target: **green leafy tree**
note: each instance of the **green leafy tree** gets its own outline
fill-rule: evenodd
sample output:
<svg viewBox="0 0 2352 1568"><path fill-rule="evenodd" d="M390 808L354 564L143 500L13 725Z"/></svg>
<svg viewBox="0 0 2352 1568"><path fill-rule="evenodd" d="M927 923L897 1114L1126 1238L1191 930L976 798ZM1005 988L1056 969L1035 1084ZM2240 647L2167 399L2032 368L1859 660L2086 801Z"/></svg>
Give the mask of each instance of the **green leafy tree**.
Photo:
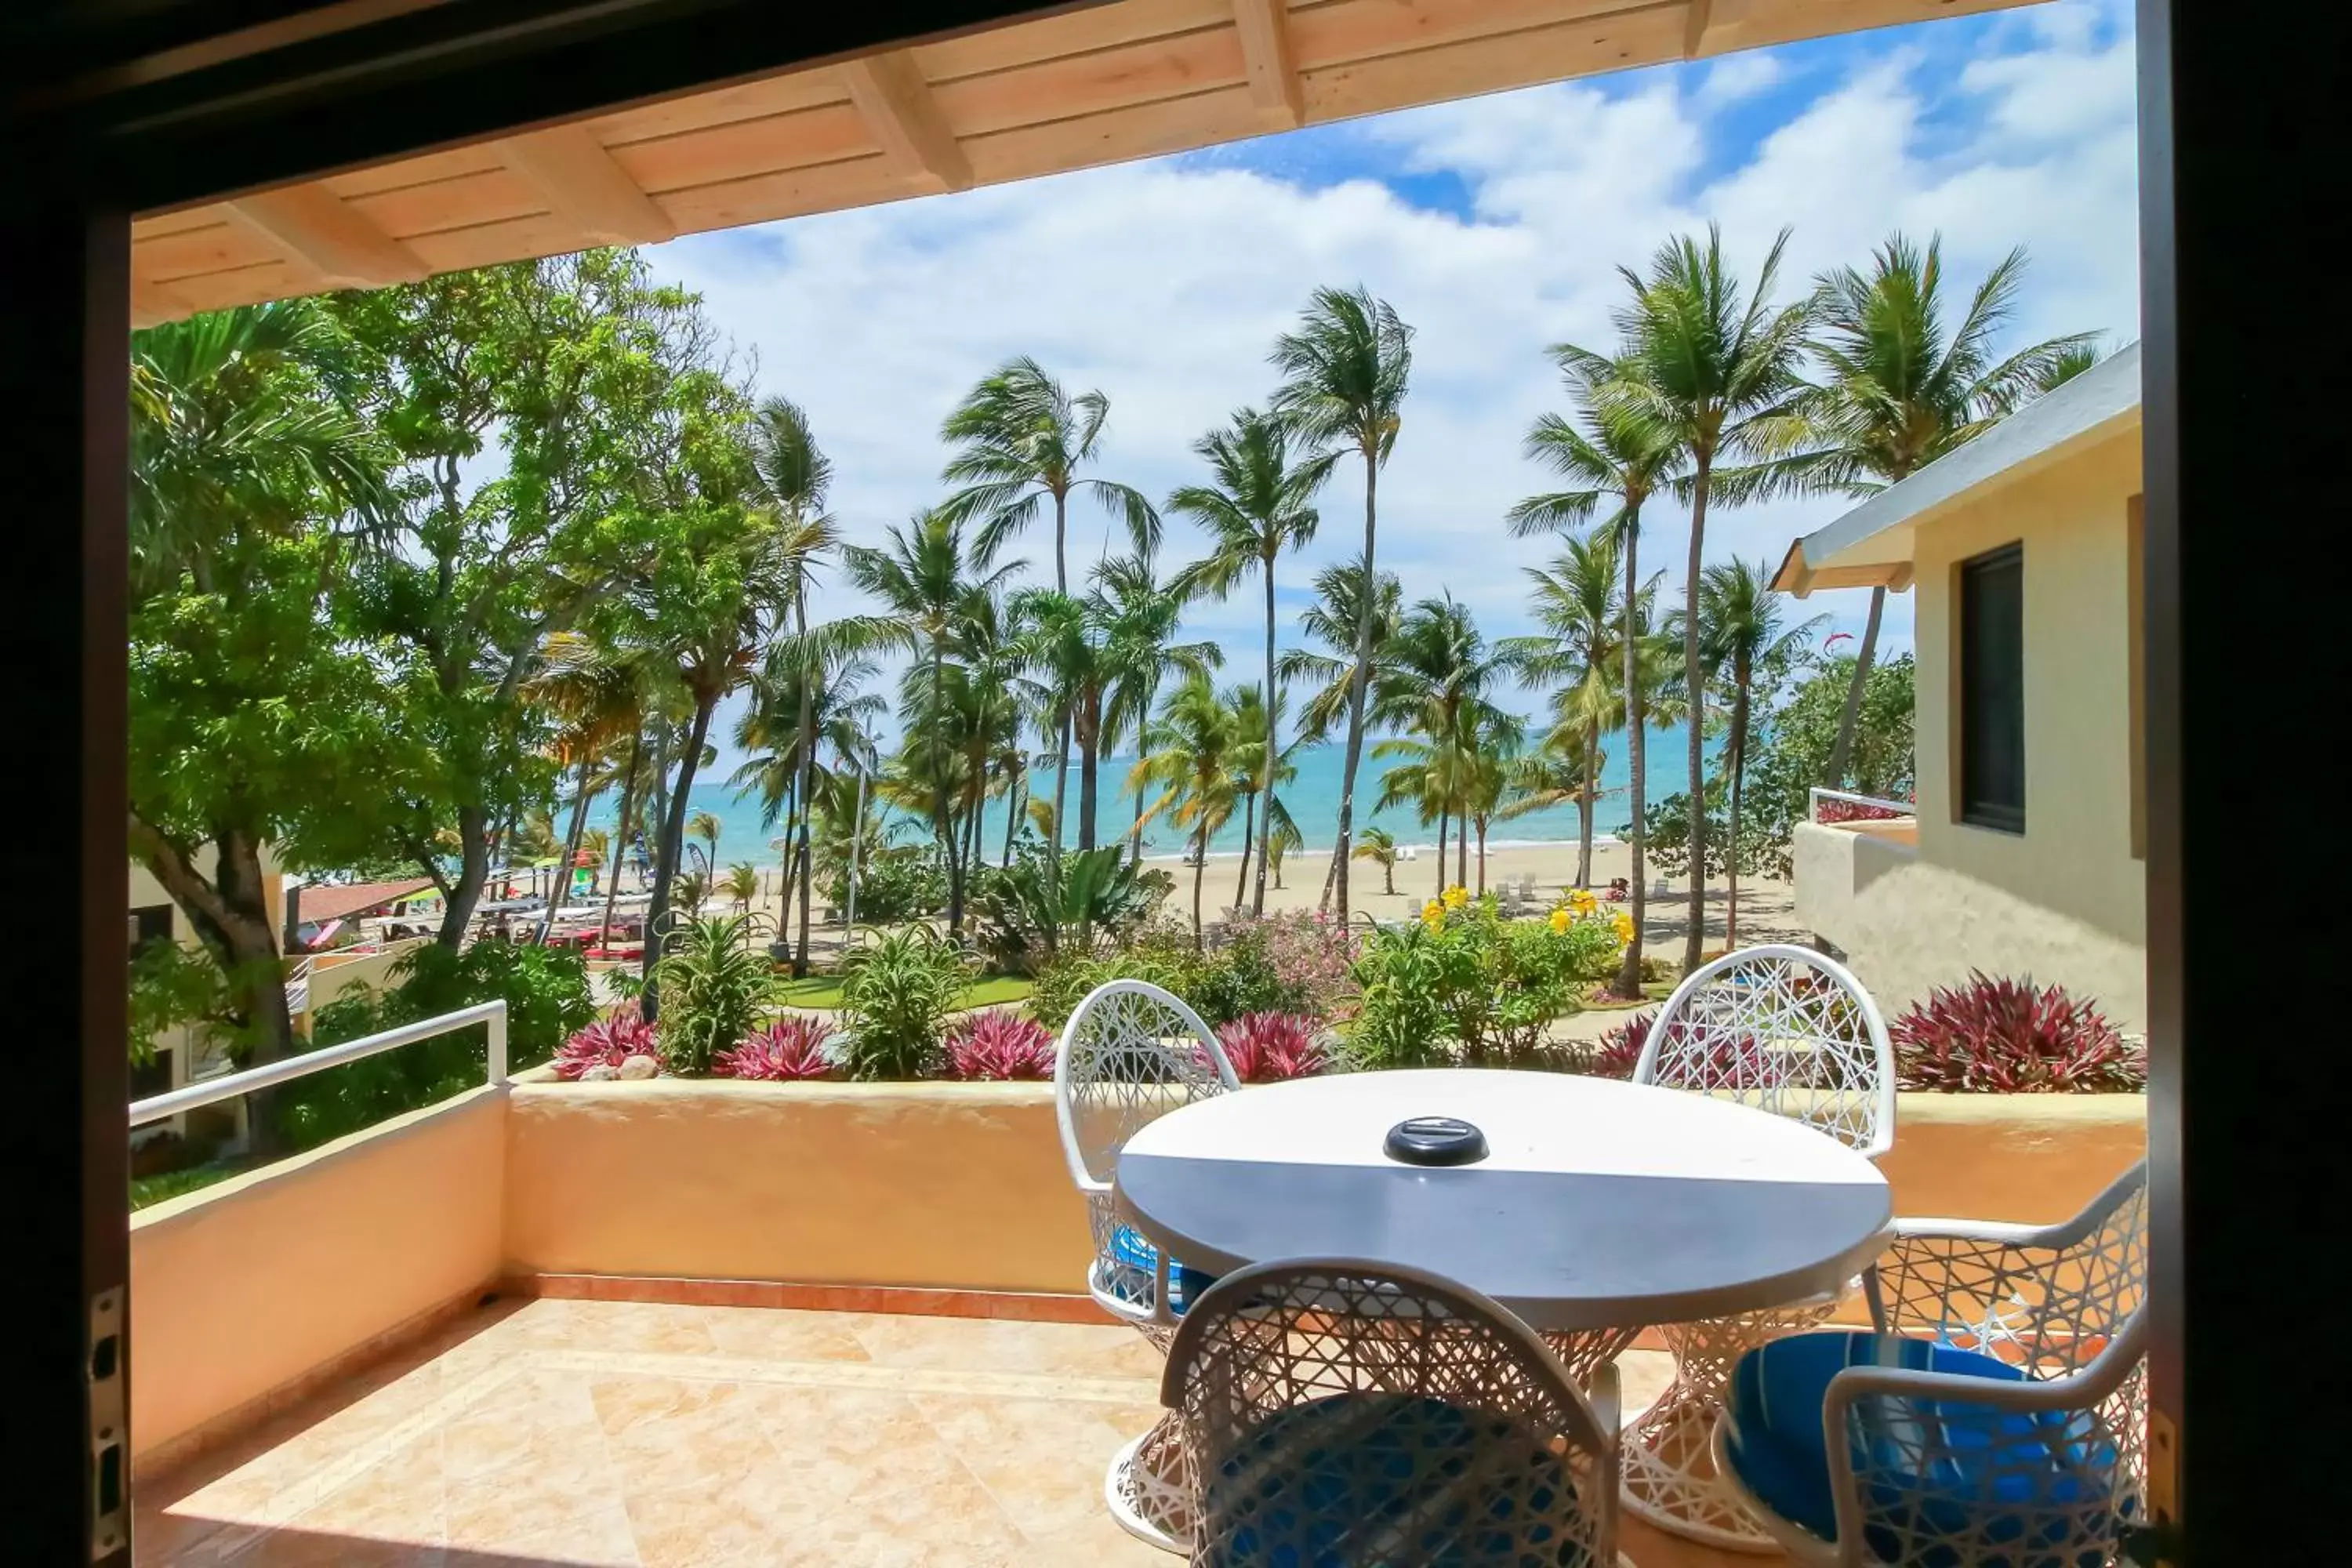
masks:
<svg viewBox="0 0 2352 1568"><path fill-rule="evenodd" d="M1646 595L1638 568L1642 509L1659 489L1671 485L1687 465L1685 448L1673 425L1654 416L1640 400L1611 392L1631 374L1569 343L1549 351L1561 368L1572 402L1572 417L1542 415L1529 432L1525 449L1573 488L1528 497L1511 509L1514 533L1598 526L1617 542L1624 574L1618 610L1624 621L1618 637L1627 742L1632 822L1628 831L1633 939L1625 946L1612 992L1622 999L1640 999L1646 904L1646 733L1654 716L1645 695L1644 637L1635 620L1645 613Z"/></svg>
<svg viewBox="0 0 2352 1568"><path fill-rule="evenodd" d="M1708 567L1701 584L1699 610L1704 657L1720 684L1730 688L1727 758L1730 779L1728 839L1734 847L1743 843L1743 788L1753 737L1754 704L1759 682L1774 683L1797 662L1827 617L1816 616L1785 630L1781 622L1783 596L1769 588L1769 566L1735 561ZM1739 855L1727 855L1727 952L1738 946Z"/></svg>
<svg viewBox="0 0 2352 1568"><path fill-rule="evenodd" d="M1271 361L1285 379L1274 400L1274 410L1319 447L1338 451L1354 450L1362 458L1365 476L1364 543L1359 563L1365 580L1376 580L1377 477L1394 448L1410 380L1412 331L1391 306L1360 287L1350 292L1325 287L1316 292L1295 330L1278 339ZM1377 595L1359 599L1348 698L1348 722L1329 889L1342 912L1347 910L1355 787L1365 740L1368 694L1379 618Z"/></svg>
<svg viewBox="0 0 2352 1568"><path fill-rule="evenodd" d="M1778 306L1771 300L1789 232L1782 230L1768 251L1752 291L1745 289L1722 256L1719 230L1711 226L1704 245L1687 235L1669 242L1654 256L1646 278L1623 269L1633 298L1615 316L1625 351L1614 360L1562 346L1562 357L1579 362L1588 376L1611 380L1609 396L1622 399L1671 432L1689 462L1690 524L1685 564L1685 680L1689 691L1705 689L1697 599L1703 577L1705 531L1715 469L1719 460L1785 451L1799 426L1790 407L1801 386L1797 374L1811 315L1811 300ZM1696 968L1703 944L1705 878L1693 873L1684 968ZM1688 726L1688 769L1694 790L1703 793L1705 761L1700 725ZM1703 867L1706 814L1694 812L1689 822L1689 861Z"/></svg>
<svg viewBox="0 0 2352 1568"><path fill-rule="evenodd" d="M1209 839L1230 818L1237 799L1231 757L1239 741L1235 711L1217 692L1206 674L1195 672L1171 693L1145 736L1144 753L1133 769L1134 786L1157 785L1160 794L1146 809L1146 816L1166 815L1192 839L1190 857L1192 866L1192 921L1195 949L1202 946L1202 887Z"/></svg>
<svg viewBox="0 0 2352 1568"><path fill-rule="evenodd" d="M1192 449L1211 468L1212 483L1181 487L1169 498L1168 510L1193 518L1210 535L1210 553L1179 578L1185 587L1222 598L1253 572L1262 580L1265 615L1265 666L1271 700L1258 705L1265 724L1261 755L1271 760L1281 755L1275 719L1280 704L1276 647L1276 564L1281 555L1311 542L1320 518L1311 501L1341 455L1337 448L1312 455L1297 452L1295 433L1286 422L1245 406L1235 413L1229 426L1202 437ZM1267 860L1262 850L1256 861L1252 914L1263 915ZM1245 852L1244 876L1251 871Z"/></svg>

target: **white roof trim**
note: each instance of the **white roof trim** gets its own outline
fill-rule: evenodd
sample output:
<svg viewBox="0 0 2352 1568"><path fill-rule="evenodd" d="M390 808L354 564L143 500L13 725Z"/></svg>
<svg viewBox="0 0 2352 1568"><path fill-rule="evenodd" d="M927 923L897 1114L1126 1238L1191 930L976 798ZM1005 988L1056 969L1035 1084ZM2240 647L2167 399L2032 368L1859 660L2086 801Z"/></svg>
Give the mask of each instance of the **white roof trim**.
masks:
<svg viewBox="0 0 2352 1568"><path fill-rule="evenodd" d="M2024 478L2071 448L2137 423L2141 401L2140 349L2136 342L2006 418L1980 437L1876 495L1832 522L1798 541L1783 574L1801 562L1803 575L1840 563L1836 557L1878 534L1921 520L1970 496Z"/></svg>

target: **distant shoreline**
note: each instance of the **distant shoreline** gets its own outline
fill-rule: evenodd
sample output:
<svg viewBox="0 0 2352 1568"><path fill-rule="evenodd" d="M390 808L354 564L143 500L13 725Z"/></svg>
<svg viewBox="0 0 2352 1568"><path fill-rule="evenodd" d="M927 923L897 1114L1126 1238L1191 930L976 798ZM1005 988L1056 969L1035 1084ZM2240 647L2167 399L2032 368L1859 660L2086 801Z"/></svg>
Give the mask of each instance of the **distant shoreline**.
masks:
<svg viewBox="0 0 2352 1568"><path fill-rule="evenodd" d="M1488 838L1485 850L1490 858L1500 851L1577 847L1578 838ZM1434 838L1423 842L1399 842L1399 866L1420 863L1418 856L1433 856L1437 847ZM1286 862L1295 863L1310 857L1328 857L1332 845L1326 844L1297 847L1284 853ZM1190 852L1169 853L1153 851L1140 857L1144 863L1191 864ZM1243 852L1238 849L1211 849L1205 858L1209 862L1239 860ZM1592 841L1596 852L1603 848L1621 847L1624 841L1612 835L1596 832ZM1450 856L1456 854L1456 841L1449 837L1445 852ZM1407 861L1401 853L1408 848L1416 852L1416 859ZM1469 850L1474 863L1479 852L1475 837Z"/></svg>

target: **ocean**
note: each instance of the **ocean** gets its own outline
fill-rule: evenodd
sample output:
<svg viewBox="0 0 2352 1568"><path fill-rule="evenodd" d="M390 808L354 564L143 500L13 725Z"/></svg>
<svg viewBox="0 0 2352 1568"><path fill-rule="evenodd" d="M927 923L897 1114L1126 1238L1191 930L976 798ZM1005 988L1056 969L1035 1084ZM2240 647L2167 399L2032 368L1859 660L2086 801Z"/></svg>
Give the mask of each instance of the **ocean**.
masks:
<svg viewBox="0 0 2352 1568"><path fill-rule="evenodd" d="M1279 792L1305 839L1305 853L1327 849L1336 836L1343 747L1333 743L1295 751L1296 778ZM776 832L761 827L757 799L740 799L723 778L698 780L690 793L693 807L711 813L722 825L717 857L722 866L743 860L763 863L772 852L768 842ZM1687 778L1686 731L1676 727L1653 730L1645 742L1646 797L1653 802L1684 789ZM1562 805L1491 826L1488 847L1575 841L1578 816L1572 805ZM1605 758L1595 822L1597 838L1607 840L1628 820L1628 766L1622 735L1604 744ZM1125 837L1136 806L1123 786L1133 758L1105 759L1100 767L1099 830L1108 837ZM1405 808L1370 815L1370 822L1392 833L1400 845L1434 846L1436 825L1423 826L1412 809ZM1145 855L1175 859L1187 851L1186 836L1163 821L1155 821L1145 833ZM1358 825L1378 792L1377 774L1384 763L1369 754L1369 745L1358 778ZM1006 802L992 802L983 816L982 841L992 860L1004 839ZM1239 812L1210 842L1211 855L1237 855L1243 847L1244 825ZM1034 773L1031 787L1038 798L1050 799L1055 783L1051 768ZM1073 762L1066 809L1075 819L1079 784ZM921 826L910 819L909 836Z"/></svg>

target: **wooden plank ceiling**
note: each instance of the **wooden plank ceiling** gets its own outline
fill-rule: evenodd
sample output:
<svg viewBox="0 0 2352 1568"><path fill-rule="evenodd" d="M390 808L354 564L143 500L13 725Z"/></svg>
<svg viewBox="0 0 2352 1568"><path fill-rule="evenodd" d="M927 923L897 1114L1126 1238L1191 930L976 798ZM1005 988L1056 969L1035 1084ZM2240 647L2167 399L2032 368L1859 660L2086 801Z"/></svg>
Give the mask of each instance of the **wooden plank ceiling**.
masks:
<svg viewBox="0 0 2352 1568"><path fill-rule="evenodd" d="M1276 131L1539 83L1814 37L2008 6L2026 0L1117 0L1030 22L709 89L475 145L444 150L228 201L143 216L133 226L133 317L143 325L207 309L330 289L410 281L436 272L839 209L1193 149Z"/></svg>

